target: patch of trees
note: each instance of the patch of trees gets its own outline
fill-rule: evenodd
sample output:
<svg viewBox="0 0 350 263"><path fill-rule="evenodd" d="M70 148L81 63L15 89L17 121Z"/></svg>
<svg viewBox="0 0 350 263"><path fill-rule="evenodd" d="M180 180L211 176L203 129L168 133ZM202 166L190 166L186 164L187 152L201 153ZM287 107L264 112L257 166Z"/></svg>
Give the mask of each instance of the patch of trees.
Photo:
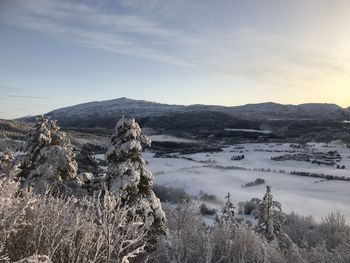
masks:
<svg viewBox="0 0 350 263"><path fill-rule="evenodd" d="M335 180L346 181L350 181L350 177L341 176L331 175L322 174L316 173L305 172L295 171L291 171L290 174L293 175L301 176L310 177L320 178L328 180Z"/></svg>
<svg viewBox="0 0 350 263"><path fill-rule="evenodd" d="M152 143L151 150L157 154L158 155L173 153L189 154L203 152L218 152L222 151L222 148L218 146L214 145L204 144L200 143L184 142L180 142L160 141L156 141Z"/></svg>
<svg viewBox="0 0 350 263"><path fill-rule="evenodd" d="M257 178L256 180L252 182L247 183L242 187L250 187L259 185L264 184L265 184L265 180L261 178Z"/></svg>
<svg viewBox="0 0 350 263"><path fill-rule="evenodd" d="M279 156L271 157L271 160L278 161L288 161L286 160L298 161L309 162L320 165L335 166L336 162L340 162L342 159L341 155L336 151L322 152L313 151L309 153L308 152L293 154L287 154Z"/></svg>
<svg viewBox="0 0 350 263"><path fill-rule="evenodd" d="M234 161L239 161L245 159L245 155L235 155L231 157L231 160Z"/></svg>

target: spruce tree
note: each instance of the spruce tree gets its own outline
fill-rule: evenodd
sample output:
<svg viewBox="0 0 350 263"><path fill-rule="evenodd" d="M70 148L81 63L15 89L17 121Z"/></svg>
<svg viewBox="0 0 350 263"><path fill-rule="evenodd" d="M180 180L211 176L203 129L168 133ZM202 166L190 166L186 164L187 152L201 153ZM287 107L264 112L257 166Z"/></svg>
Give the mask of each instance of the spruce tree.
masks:
<svg viewBox="0 0 350 263"><path fill-rule="evenodd" d="M252 199L257 205L257 209L253 210L253 214L258 221L256 228L257 232L263 233L268 240L272 240L279 236L282 232L282 226L286 219L285 215L282 212L281 204L278 202L273 200L273 196L271 192L271 186L268 185L263 200L257 199Z"/></svg>
<svg viewBox="0 0 350 263"><path fill-rule="evenodd" d="M22 162L19 177L22 182L22 186L33 188L34 192L39 193L43 193L48 190L57 191L62 191L66 193L70 193L72 189L69 187L76 187L80 185L80 182L77 176L77 171L78 167L75 158L75 153L73 152L73 148L65 133L60 130L55 121L47 118L43 116L39 116L35 125L33 134L32 132L26 146L27 155Z"/></svg>
<svg viewBox="0 0 350 263"><path fill-rule="evenodd" d="M234 215L234 210L235 208L233 204L230 200L231 195L229 192L228 195L225 197L227 200L224 207L223 212L221 219L223 221L230 221L235 222Z"/></svg>
<svg viewBox="0 0 350 263"><path fill-rule="evenodd" d="M154 237L159 234L164 233L165 227L165 215L161 207L160 201L155 195L152 189L153 181L153 175L145 166L145 162L141 154L143 147L150 145L150 141L146 136L141 134L141 129L134 119L126 119L122 118L116 123L115 133L111 138L111 142L106 154L106 158L108 162L107 179L107 186L109 191L119 196L123 204L133 209L144 218L145 225L147 226L151 237Z"/></svg>

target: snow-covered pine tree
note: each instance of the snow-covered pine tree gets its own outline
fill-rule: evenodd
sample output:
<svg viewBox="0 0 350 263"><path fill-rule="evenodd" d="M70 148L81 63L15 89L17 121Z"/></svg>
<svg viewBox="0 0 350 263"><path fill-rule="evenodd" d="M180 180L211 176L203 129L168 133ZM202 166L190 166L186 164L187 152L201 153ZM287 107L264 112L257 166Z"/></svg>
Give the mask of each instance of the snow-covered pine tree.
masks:
<svg viewBox="0 0 350 263"><path fill-rule="evenodd" d="M281 205L278 201L273 201L273 196L271 192L271 186L268 185L263 200L255 198L251 200L257 204L257 208L253 212L253 214L258 221L256 228L257 232L263 233L268 240L273 240L277 237L282 233L282 224L285 222L286 218L282 210Z"/></svg>
<svg viewBox="0 0 350 263"><path fill-rule="evenodd" d="M54 120L51 120L43 116L38 116L34 131L31 135L27 143L26 148L27 155L21 163L21 171L18 176L22 182L22 186L27 187L31 187L35 193L43 193L48 190L56 192L58 191L64 194L71 194L72 187L75 188L80 185L80 181L77 176L77 171L78 167L75 158L75 153L73 152L73 148L65 133L61 131Z"/></svg>
<svg viewBox="0 0 350 263"><path fill-rule="evenodd" d="M234 210L235 208L233 204L230 200L231 195L229 192L228 195L225 197L227 200L224 207L223 212L221 219L223 221L230 221L235 222L234 215Z"/></svg>
<svg viewBox="0 0 350 263"><path fill-rule="evenodd" d="M145 162L141 154L143 147L150 145L150 141L146 136L141 134L141 129L134 119L128 119L122 118L116 123L115 133L111 138L111 142L106 154L106 158L108 162L107 179L107 186L109 191L121 197L123 204L133 209L144 218L145 225L149 228L150 238L154 238L157 235L164 233L165 227L165 214L162 209L160 201L155 195L152 189L153 181L153 176L151 172L145 168Z"/></svg>

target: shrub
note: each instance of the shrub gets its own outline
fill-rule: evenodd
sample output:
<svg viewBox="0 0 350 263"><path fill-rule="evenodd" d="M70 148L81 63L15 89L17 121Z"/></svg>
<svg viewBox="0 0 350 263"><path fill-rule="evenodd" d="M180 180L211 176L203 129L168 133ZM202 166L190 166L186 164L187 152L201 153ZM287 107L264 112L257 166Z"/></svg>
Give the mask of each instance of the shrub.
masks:
<svg viewBox="0 0 350 263"><path fill-rule="evenodd" d="M174 209L169 207L165 208L168 220L169 232L167 238L162 238L159 242L158 248L152 256L158 262L221 262L225 263L252 262L284 262L283 254L279 250L277 243L270 243L265 239L255 232L252 228L245 224L238 224L228 221L221 224L215 224L211 227L206 227L199 215L198 210L194 204L190 203L186 203Z"/></svg>
<svg viewBox="0 0 350 263"><path fill-rule="evenodd" d="M346 225L346 222L345 217L338 212L336 213L332 212L322 220L322 222L320 228L322 235L323 238L326 242L326 247L329 249L334 249L340 245L340 244L347 243L350 235L350 230L349 226Z"/></svg>
<svg viewBox="0 0 350 263"><path fill-rule="evenodd" d="M141 220L132 210L123 208L118 205L118 198L107 193L104 197L88 198L80 200L73 198L60 199L49 196L32 196L30 193L21 197L15 197L16 188L7 183L1 187L0 220L0 259L6 259L11 263L33 255L46 255L54 262L124 262L136 256L141 256L145 247L144 236L148 232ZM2 189L7 189L5 193Z"/></svg>
<svg viewBox="0 0 350 263"><path fill-rule="evenodd" d="M314 220L311 216L303 217L305 216L299 216L293 212L286 216L287 220L283 227L284 231L291 239L294 243L300 247L315 247L320 241L322 239L320 231L319 226Z"/></svg>
<svg viewBox="0 0 350 263"><path fill-rule="evenodd" d="M304 260L304 262L313 263L334 263L347 262L349 261L344 261L342 257L338 252L339 251L333 250L331 251L327 249L325 244L321 244L311 249L305 249L301 250L301 254Z"/></svg>
<svg viewBox="0 0 350 263"><path fill-rule="evenodd" d="M282 253L280 251L277 242L272 242L270 243L264 238L254 231L251 227L244 223L238 225L229 221L222 224L215 226L212 232L213 251L212 262L222 262L226 263L243 262L284 262Z"/></svg>
<svg viewBox="0 0 350 263"><path fill-rule="evenodd" d="M192 203L185 203L175 208L168 207L164 207L168 220L167 222L169 231L167 236L162 238L159 240L157 250L153 253L152 258L157 262L209 262L212 254L212 249L208 232L206 227L199 216L198 206Z"/></svg>

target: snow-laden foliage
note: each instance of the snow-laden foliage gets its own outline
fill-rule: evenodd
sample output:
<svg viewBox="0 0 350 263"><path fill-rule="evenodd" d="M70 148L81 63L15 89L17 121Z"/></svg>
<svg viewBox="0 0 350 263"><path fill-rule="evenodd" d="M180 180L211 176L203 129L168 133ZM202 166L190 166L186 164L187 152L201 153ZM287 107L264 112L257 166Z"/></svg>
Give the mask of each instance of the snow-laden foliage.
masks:
<svg viewBox="0 0 350 263"><path fill-rule="evenodd" d="M133 262L144 262L143 257L146 244L145 237L149 230L144 226L143 219L131 210L122 206L118 197L105 190L103 196L99 192L93 197L86 197L82 199L71 197L62 199L49 195L34 195L30 193L25 193L21 196L16 195L18 184L13 182L0 180L0 262L35 262L36 255L46 255L42 258L49 259L53 262L75 262L79 263L106 262L124 263Z"/></svg>
<svg viewBox="0 0 350 263"><path fill-rule="evenodd" d="M285 215L282 211L281 204L278 202L273 200L273 196L271 192L271 187L267 186L266 192L262 200L258 199L252 199L258 206L253 212L253 214L258 221L256 228L258 232L263 233L268 240L273 240L277 237L282 233L282 226L286 219Z"/></svg>
<svg viewBox="0 0 350 263"><path fill-rule="evenodd" d="M146 192L152 186L153 178L152 174L144 167L145 163L140 153L143 147L150 145L150 140L145 136L141 135L141 129L134 119L125 119L123 118L117 122L114 134L111 139L111 143L106 154L106 158L109 163L108 169L109 183L109 187L111 191L120 193L123 198L125 198L131 195L137 196L141 186Z"/></svg>
<svg viewBox="0 0 350 263"><path fill-rule="evenodd" d="M42 193L49 189L62 191L69 191L68 182L71 187L79 187L80 181L77 176L77 172L78 168L72 146L66 134L60 130L55 121L41 116L37 118L34 132L30 137L26 147L27 156L23 160L21 164L22 171L19 173L19 177L23 182L24 187L32 187L35 193Z"/></svg>
<svg viewBox="0 0 350 263"><path fill-rule="evenodd" d="M0 172L4 172L9 169L12 165L14 158L11 152L9 151L3 151L5 152L0 152Z"/></svg>
<svg viewBox="0 0 350 263"><path fill-rule="evenodd" d="M165 209L167 213L169 233L167 236L160 239L157 250L153 255L158 261L154 262L198 262L203 263L220 262L225 263L258 262L286 262L279 248L277 243L270 243L263 237L254 231L255 230L244 223L240 224L230 221L224 221L209 227L204 224L202 219L199 215L198 209L194 203L184 203L175 208L169 207Z"/></svg>
<svg viewBox="0 0 350 263"><path fill-rule="evenodd" d="M203 224L202 220L199 216L200 213L197 206L193 203L185 203L179 204L175 209L170 206L165 206L165 210L167 214L168 235L160 237L157 248L153 256L161 262L209 262L212 255L212 245L210 242L210 236L205 225Z"/></svg>
<svg viewBox="0 0 350 263"><path fill-rule="evenodd" d="M16 262L17 263L52 263L52 262L48 256L44 255L34 255L27 257Z"/></svg>
<svg viewBox="0 0 350 263"><path fill-rule="evenodd" d="M221 221L228 221L235 222L234 215L234 210L235 208L233 204L230 200L230 198L231 194L229 192L225 198L227 199L227 200L223 209L223 213L221 219Z"/></svg>
<svg viewBox="0 0 350 263"><path fill-rule="evenodd" d="M18 172L18 168L16 164L15 166L14 159L12 152L8 150L7 150L3 152L0 152L0 178L5 177L9 178L13 178L16 174Z"/></svg>
<svg viewBox="0 0 350 263"><path fill-rule="evenodd" d="M146 226L150 227L150 233L157 234L164 232L165 219L165 215L161 207L161 203L152 190L153 180L153 175L145 166L145 162L141 154L143 147L150 145L150 141L146 136L141 134L141 129L134 119L126 119L122 118L116 123L115 133L111 138L111 142L105 157L108 161L107 182L108 189L115 194L120 195L124 204L134 209L144 218Z"/></svg>
<svg viewBox="0 0 350 263"><path fill-rule="evenodd" d="M90 185L92 182L94 178L94 175L92 173L88 172L83 172L79 174L78 173L78 177L81 182L85 185Z"/></svg>
<svg viewBox="0 0 350 263"><path fill-rule="evenodd" d="M152 256L155 262L189 262L208 263L215 262L232 263L255 262L267 263L271 262L282 263L343 263L350 262L350 245L348 232L349 226L344 227L341 222L342 220L337 215L331 214L320 224L315 224L314 229L317 233L307 233L315 236L309 238L318 240L312 247L299 247L294 245L292 241L283 242L281 247L281 240L269 240L263 235L256 232L255 226L250 226L245 223L237 223L230 221L224 221L219 224L207 226L203 223L203 218L199 217L198 206L192 203L183 203L174 208L173 206L165 206L165 210L167 217L167 221L169 232L167 236L160 239L158 244L158 248ZM342 240L334 250L327 242L334 237L334 232L337 236L343 236ZM333 228L333 233L326 233L322 236L323 228ZM279 235L279 239L289 239L283 233ZM289 242L289 246L283 246Z"/></svg>

